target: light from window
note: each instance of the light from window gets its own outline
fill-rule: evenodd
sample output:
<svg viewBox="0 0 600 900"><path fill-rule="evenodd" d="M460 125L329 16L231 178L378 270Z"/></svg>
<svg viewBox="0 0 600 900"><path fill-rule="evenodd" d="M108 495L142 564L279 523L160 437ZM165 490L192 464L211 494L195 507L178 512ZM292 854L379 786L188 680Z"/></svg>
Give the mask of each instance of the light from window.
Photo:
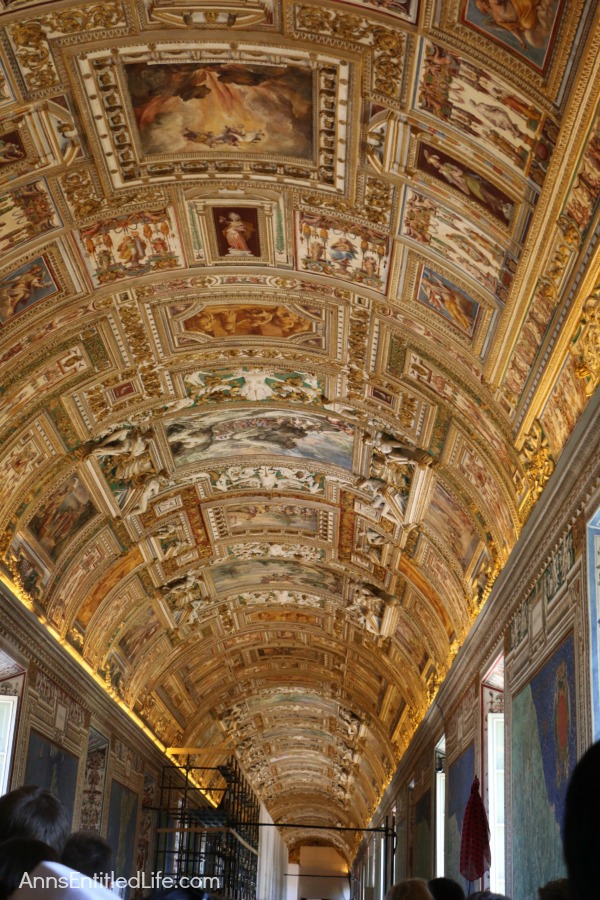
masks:
<svg viewBox="0 0 600 900"><path fill-rule="evenodd" d="M500 713L488 713L488 792L491 860L490 877L490 891L503 894L505 889L505 832L504 809L504 715Z"/></svg>
<svg viewBox="0 0 600 900"><path fill-rule="evenodd" d="M17 712L18 698L14 696L0 696L0 795L7 792L11 758L14 738Z"/></svg>

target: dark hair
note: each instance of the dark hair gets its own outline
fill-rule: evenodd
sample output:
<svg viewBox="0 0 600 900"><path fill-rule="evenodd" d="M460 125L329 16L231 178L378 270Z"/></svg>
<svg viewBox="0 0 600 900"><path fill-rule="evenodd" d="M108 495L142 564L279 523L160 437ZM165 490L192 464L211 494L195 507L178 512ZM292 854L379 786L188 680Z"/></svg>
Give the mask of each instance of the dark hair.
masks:
<svg viewBox="0 0 600 900"><path fill-rule="evenodd" d="M549 882L538 889L539 900L570 900L571 894L567 879L557 879Z"/></svg>
<svg viewBox="0 0 600 900"><path fill-rule="evenodd" d="M70 835L66 842L61 859L63 864L91 878L100 878L109 874L111 869L112 849L108 842L95 831L87 830L81 830Z"/></svg>
<svg viewBox="0 0 600 900"><path fill-rule="evenodd" d="M573 900L595 900L598 896L598 885L600 873L600 827L598 819L598 805L600 801L600 743L596 743L589 748L575 768L567 791L563 835L564 854L567 867L569 884Z"/></svg>
<svg viewBox="0 0 600 900"><path fill-rule="evenodd" d="M428 886L430 891L433 896L434 900L465 900L465 894L461 885L452 879L444 877L439 877L429 881Z"/></svg>
<svg viewBox="0 0 600 900"><path fill-rule="evenodd" d="M0 798L0 842L16 837L28 838L46 843L60 855L70 830L70 823L64 806L54 794L37 786L28 785L15 789Z"/></svg>
<svg viewBox="0 0 600 900"><path fill-rule="evenodd" d="M24 874L32 872L41 862L46 861L58 862L58 855L54 849L47 844L38 840L21 837L15 837L0 843L0 900L6 900L19 887Z"/></svg>

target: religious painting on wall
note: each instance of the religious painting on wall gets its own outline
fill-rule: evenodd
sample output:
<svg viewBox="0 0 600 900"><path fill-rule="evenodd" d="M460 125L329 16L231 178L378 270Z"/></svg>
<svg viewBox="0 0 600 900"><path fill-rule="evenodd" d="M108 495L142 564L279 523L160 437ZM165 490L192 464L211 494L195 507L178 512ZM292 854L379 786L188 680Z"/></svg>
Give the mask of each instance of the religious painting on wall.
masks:
<svg viewBox="0 0 600 900"><path fill-rule="evenodd" d="M213 207L212 212L217 244L218 253L220 257L242 261L246 258L261 258L261 244L259 230L258 209L250 207Z"/></svg>
<svg viewBox="0 0 600 900"><path fill-rule="evenodd" d="M362 226L312 213L298 213L296 221L297 270L340 278L383 293L386 287L390 253L387 237Z"/></svg>
<svg viewBox="0 0 600 900"><path fill-rule="evenodd" d="M564 0L511 0L511 2L498 2L498 0L465 0L462 15L463 22L481 33L486 35L512 52L525 59L542 72L547 68L564 5Z"/></svg>
<svg viewBox="0 0 600 900"><path fill-rule="evenodd" d="M136 829L139 798L137 794L114 779L111 784L108 816L107 841L113 849L114 856L113 861L115 876L129 878L133 873L133 865L136 840Z"/></svg>
<svg viewBox="0 0 600 900"><path fill-rule="evenodd" d="M59 293L60 288L47 257L42 255L37 257L4 276L0 280L0 323L4 323L33 304Z"/></svg>
<svg viewBox="0 0 600 900"><path fill-rule="evenodd" d="M510 226L515 208L515 201L491 182L464 162L456 159L439 148L419 142L416 160L417 168L437 180L459 190L463 195L476 203L489 214L506 226Z"/></svg>
<svg viewBox="0 0 600 900"><path fill-rule="evenodd" d="M293 413L267 409L263 412L244 410L233 410L198 413L175 419L168 425L167 438L177 466L213 459L270 454L308 458L351 469L354 435L354 429L342 421L329 416L315 415L299 411Z"/></svg>
<svg viewBox="0 0 600 900"><path fill-rule="evenodd" d="M84 484L75 473L50 495L41 508L28 523L28 530L53 562L57 560L68 541L97 513Z"/></svg>
<svg viewBox="0 0 600 900"><path fill-rule="evenodd" d="M171 270L183 266L183 253L173 210L163 209L155 211L145 210L97 222L75 233L78 238L80 250L94 286L99 287L124 278Z"/></svg>
<svg viewBox="0 0 600 900"><path fill-rule="evenodd" d="M427 267L423 267L417 291L417 300L440 315L447 320L456 328L469 337L473 336L480 306L476 301L441 275Z"/></svg>
<svg viewBox="0 0 600 900"><path fill-rule="evenodd" d="M453 557L458 560L466 572L481 539L473 523L464 509L460 506L458 502L442 484L438 483L435 488L427 515L427 522L431 524L434 532L448 546Z"/></svg>
<svg viewBox="0 0 600 900"><path fill-rule="evenodd" d="M24 784L32 784L51 791L60 798L66 810L71 823L73 818L79 760L72 754L64 750L38 733L32 730L30 735L25 768Z"/></svg>
<svg viewBox="0 0 600 900"><path fill-rule="evenodd" d="M125 66L127 84L144 154L218 153L273 154L306 160L313 159L313 70L307 65L286 64L277 66L232 61L228 63L205 63L151 64L146 62L132 63Z"/></svg>
<svg viewBox="0 0 600 900"><path fill-rule="evenodd" d="M513 892L516 897L534 896L539 885L566 876L563 860L561 833L568 782L576 762L576 691L574 638L571 633L546 661L529 682L512 700L512 789L513 829Z"/></svg>
<svg viewBox="0 0 600 900"><path fill-rule="evenodd" d="M460 871L460 854L463 819L466 806L470 796L470 790L475 774L475 755L474 744L470 744L467 748L448 768L448 811L446 837L445 874L462 885L463 881Z"/></svg>

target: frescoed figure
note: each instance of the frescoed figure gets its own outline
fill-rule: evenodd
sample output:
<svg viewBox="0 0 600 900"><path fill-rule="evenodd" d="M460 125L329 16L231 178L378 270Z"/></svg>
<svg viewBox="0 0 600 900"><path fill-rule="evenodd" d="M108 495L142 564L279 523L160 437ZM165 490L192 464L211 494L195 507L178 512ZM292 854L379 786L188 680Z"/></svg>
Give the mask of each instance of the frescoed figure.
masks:
<svg viewBox="0 0 600 900"><path fill-rule="evenodd" d="M5 322L34 303L57 292L57 288L44 257L40 257L22 266L6 278L0 281L0 322Z"/></svg>
<svg viewBox="0 0 600 900"><path fill-rule="evenodd" d="M554 32L558 23L563 4L560 0L468 0L464 16L464 21L528 60L540 69L545 68Z"/></svg>
<svg viewBox="0 0 600 900"><path fill-rule="evenodd" d="M126 76L144 153L216 152L275 153L306 159L313 158L313 71L300 65L265 66L243 63L209 64L187 63L163 65L144 63L126 64Z"/></svg>

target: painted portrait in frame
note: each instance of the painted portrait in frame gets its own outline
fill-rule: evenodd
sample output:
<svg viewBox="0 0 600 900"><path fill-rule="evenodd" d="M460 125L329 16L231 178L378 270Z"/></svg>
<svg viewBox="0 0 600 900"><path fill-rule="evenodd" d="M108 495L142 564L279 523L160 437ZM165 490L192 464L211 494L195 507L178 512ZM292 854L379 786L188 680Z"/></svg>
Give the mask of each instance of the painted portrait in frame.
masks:
<svg viewBox="0 0 600 900"><path fill-rule="evenodd" d="M261 258L261 244L258 209L250 207L213 207L212 212L218 255L223 258L241 262L246 259Z"/></svg>

